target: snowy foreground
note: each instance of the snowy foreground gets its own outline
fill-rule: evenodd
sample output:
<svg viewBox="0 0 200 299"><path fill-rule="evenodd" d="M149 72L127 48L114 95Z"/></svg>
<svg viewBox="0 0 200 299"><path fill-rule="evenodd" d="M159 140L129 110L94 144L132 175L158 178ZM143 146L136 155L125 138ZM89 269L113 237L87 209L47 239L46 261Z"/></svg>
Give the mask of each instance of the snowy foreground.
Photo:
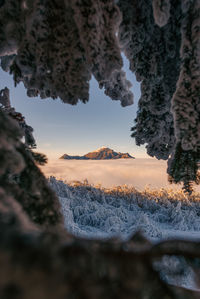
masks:
<svg viewBox="0 0 200 299"><path fill-rule="evenodd" d="M181 191L167 190L161 189L156 191L148 189L142 192L137 191L137 190L126 185L108 189L90 185L85 181L84 183L76 182L68 184L54 178L50 177L49 182L60 198L62 209L67 230L77 236L89 238L100 238L119 237L122 239L126 239L137 230L142 230L145 236L155 242L164 239L172 238L191 239L200 240L200 193L195 193L189 198ZM191 288L196 288L194 281L194 273L183 258L171 257L165 257L161 263L155 264L155 267L160 269L164 279L173 284L176 284Z"/></svg>
<svg viewBox="0 0 200 299"><path fill-rule="evenodd" d="M125 239L137 230L142 230L147 237L153 240L164 239L175 237L200 239L200 194L196 193L189 198L182 191L164 190L165 189L155 190L147 189L141 192L126 185L108 189L89 185L87 181L83 183L77 182L67 184L52 177L50 177L50 184L59 196L65 220L66 227L69 231L78 236L101 238L116 236Z"/></svg>

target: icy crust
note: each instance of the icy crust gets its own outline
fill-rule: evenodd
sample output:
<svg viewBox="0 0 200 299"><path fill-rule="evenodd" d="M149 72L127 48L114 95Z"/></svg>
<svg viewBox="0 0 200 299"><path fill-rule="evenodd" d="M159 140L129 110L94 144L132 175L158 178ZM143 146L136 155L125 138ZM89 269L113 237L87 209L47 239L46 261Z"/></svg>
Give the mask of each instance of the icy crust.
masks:
<svg viewBox="0 0 200 299"><path fill-rule="evenodd" d="M65 220L65 225L67 230L78 236L86 237L105 238L113 236L118 236L125 239L131 234L138 230L142 230L147 237L154 240L172 238L170 237L193 238L200 238L200 194L196 193L189 200L185 194L181 191L172 191L168 192L163 189L158 191L145 189L147 190L139 193L136 189L125 186L118 187L111 189L105 189L98 187L91 186L86 182L82 184L78 182L70 185L51 177L50 184L59 196Z"/></svg>

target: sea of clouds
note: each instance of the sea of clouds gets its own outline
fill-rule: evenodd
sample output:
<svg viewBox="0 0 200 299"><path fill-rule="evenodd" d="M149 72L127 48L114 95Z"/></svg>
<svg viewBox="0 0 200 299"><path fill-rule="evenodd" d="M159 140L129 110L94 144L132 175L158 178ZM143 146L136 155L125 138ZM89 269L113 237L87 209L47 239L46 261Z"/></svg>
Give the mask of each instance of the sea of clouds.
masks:
<svg viewBox="0 0 200 299"><path fill-rule="evenodd" d="M110 187L114 186L127 184L133 186L139 190L143 190L147 186L153 188L170 187L167 180L167 176L166 171L167 165L165 161L159 161L155 159L143 159L128 159L96 161L96 160L85 161L73 160L64 160L60 159L54 160L50 160L46 166L42 167L42 171L44 172L46 176L54 176L58 179L66 180L68 182L76 180L82 181L86 179L92 184L100 184L104 187Z"/></svg>
<svg viewBox="0 0 200 299"><path fill-rule="evenodd" d="M87 161L73 160L65 160L59 159L49 160L49 163L41 168L47 177L54 176L59 179L69 182L78 180L79 181L83 181L87 179L89 183L96 185L100 184L104 187L110 187L127 184L134 187L139 190L143 190L147 186L151 188L167 188L180 189L182 185L171 185L168 183L166 169L167 169L167 165L166 161L161 161L151 158L147 159L137 158L139 159L101 160L91 160ZM196 187L195 190L200 192L200 187Z"/></svg>

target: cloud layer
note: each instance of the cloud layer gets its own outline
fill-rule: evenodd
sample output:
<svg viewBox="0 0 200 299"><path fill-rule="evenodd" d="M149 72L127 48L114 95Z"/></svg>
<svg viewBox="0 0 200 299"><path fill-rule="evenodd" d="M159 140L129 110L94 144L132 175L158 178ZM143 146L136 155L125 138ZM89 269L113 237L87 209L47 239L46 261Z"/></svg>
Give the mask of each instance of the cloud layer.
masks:
<svg viewBox="0 0 200 299"><path fill-rule="evenodd" d="M88 183L96 184L100 183L103 187L109 187L126 184L131 185L141 190L147 185L152 188L173 187L167 183L166 165L166 161L159 161L155 159L143 159L127 160L119 159L121 160L102 161L98 161L58 160L50 160L46 166L42 167L42 171L44 172L46 176L54 176L59 179L65 180L68 182L76 180L82 181L86 179L90 182Z"/></svg>

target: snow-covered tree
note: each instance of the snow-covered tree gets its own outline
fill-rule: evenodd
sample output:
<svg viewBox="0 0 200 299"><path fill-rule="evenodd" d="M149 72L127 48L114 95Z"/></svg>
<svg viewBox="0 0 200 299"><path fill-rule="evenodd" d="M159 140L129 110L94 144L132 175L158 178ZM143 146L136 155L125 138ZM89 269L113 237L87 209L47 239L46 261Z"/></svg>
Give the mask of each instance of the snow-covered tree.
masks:
<svg viewBox="0 0 200 299"><path fill-rule="evenodd" d="M113 0L103 1L66 1L62 0L56 1L42 1L38 0L34 1L21 1L10 0L3 2L0 6L0 16L2 21L2 25L0 31L0 57L2 57L2 67L6 70L10 70L14 77L16 84L23 80L28 96L34 96L39 95L43 98L50 97L55 98L60 97L65 103L75 104L80 100L84 103L88 101L89 95L89 82L92 75L96 78L100 85L105 88L105 92L109 94L111 98L121 100L123 106L132 104L133 97L129 89L131 84L124 77L124 73L121 74L122 61L119 44L116 35L121 18L119 8L114 4ZM121 98L121 90L124 94ZM114 87L118 85L118 90Z"/></svg>
<svg viewBox="0 0 200 299"><path fill-rule="evenodd" d="M126 56L130 62L130 68L136 75L137 80L141 82L141 96L136 120L132 135L136 140L136 145L146 144L147 151L149 155L157 157L159 159L167 159L172 151L175 141L173 123L173 117L170 110L171 106L171 98L176 88L176 84L180 69L180 57L179 53L181 38L180 30L181 22L181 8L180 1L173 1L169 15L169 6L167 9L167 18L160 28L154 21L154 17L157 22L160 13L163 18L159 2L170 2L168 1L153 1L153 8L151 0L145 1L136 1L120 0L118 4L123 15L123 19L119 29L119 39ZM164 3L162 9L166 9Z"/></svg>
<svg viewBox="0 0 200 299"><path fill-rule="evenodd" d="M26 147L30 152L32 155L34 159L38 164L43 165L48 162L47 161L47 157L43 154L32 151L32 149L36 149L36 142L33 136L33 128L26 123L25 118L20 112L16 112L14 107L11 106L9 89L6 86L4 89L0 90L0 109L16 121L21 129L24 139L24 143Z"/></svg>
<svg viewBox="0 0 200 299"><path fill-rule="evenodd" d="M15 108L11 106L9 89L6 86L4 89L0 90L0 105L1 103L0 109L5 112L5 113L11 117L16 120L20 127L23 133L23 136L25 140L25 144L27 147L28 148L32 149L36 147L36 143L32 133L33 132L33 128L30 126L26 124L25 117L20 113L15 111Z"/></svg>
<svg viewBox="0 0 200 299"><path fill-rule="evenodd" d="M181 144L182 143L178 143L175 150L172 155L168 161L168 167L167 171L169 175L169 182L172 183L178 183L182 182L183 184L183 190L188 193L191 194L193 190L193 183L199 184L200 177L199 168L199 161L200 153L195 151L187 150L187 151L182 149Z"/></svg>

